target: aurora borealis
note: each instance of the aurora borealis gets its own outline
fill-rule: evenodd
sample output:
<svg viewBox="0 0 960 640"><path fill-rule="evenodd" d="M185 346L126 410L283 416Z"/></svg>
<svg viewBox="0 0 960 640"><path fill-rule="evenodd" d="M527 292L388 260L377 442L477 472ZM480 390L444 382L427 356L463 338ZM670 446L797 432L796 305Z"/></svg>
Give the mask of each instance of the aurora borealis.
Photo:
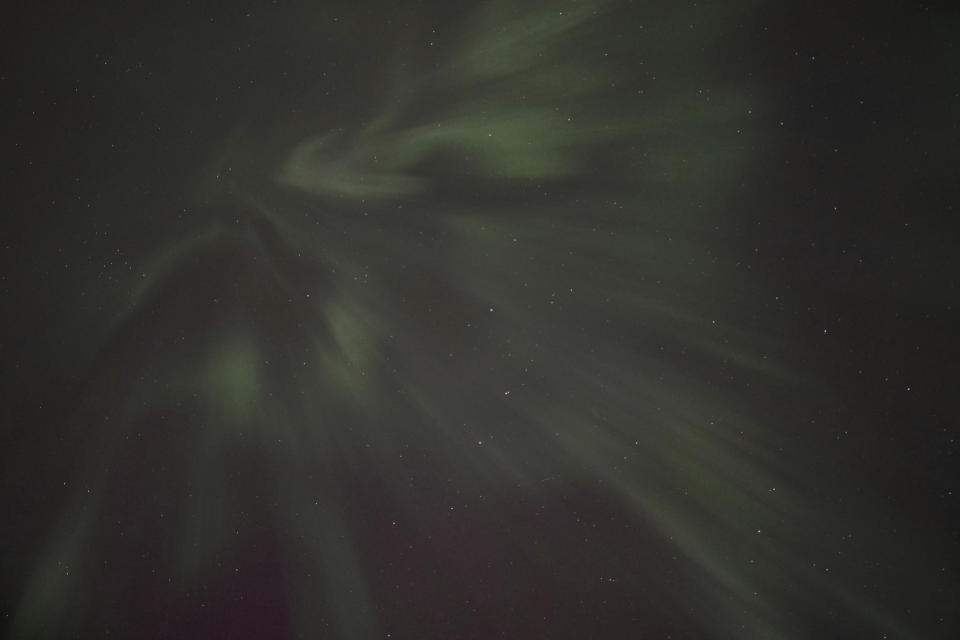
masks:
<svg viewBox="0 0 960 640"><path fill-rule="evenodd" d="M5 638L948 638L958 633L955 383L957 134L957 11L911 4L894 11L828 4L488 0L483 2L306 2L44 5L10 16L0 80L7 104L2 288L4 397L0 609Z"/></svg>

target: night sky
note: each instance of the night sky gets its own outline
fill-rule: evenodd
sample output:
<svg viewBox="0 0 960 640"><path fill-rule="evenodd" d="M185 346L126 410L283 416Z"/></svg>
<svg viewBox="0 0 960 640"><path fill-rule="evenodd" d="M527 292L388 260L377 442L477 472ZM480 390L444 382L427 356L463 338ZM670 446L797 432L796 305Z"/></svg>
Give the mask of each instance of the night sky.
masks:
<svg viewBox="0 0 960 640"><path fill-rule="evenodd" d="M9 638L597 638L960 638L959 340L960 13L946 4L820 1L276 1L270 2L39 2L6 9L2 23L3 187L0 265L2 408L0 427L0 633Z"/></svg>

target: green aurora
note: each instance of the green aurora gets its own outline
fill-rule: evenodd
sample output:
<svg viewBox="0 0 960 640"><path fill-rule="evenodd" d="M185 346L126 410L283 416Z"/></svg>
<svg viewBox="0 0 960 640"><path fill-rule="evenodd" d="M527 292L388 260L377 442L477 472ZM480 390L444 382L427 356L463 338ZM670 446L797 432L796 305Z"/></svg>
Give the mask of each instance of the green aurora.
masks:
<svg viewBox="0 0 960 640"><path fill-rule="evenodd" d="M492 0L443 21L443 30L405 28L443 45L443 53L419 53L361 30L357 36L389 63L357 84L353 108L331 115L321 89L283 90L283 81L219 102L236 121L218 125L224 141L176 177L173 195L134 194L129 176L105 178L97 209L110 218L111 260L84 261L77 243L63 290L62 377L71 391L46 423L63 465L49 479L56 514L36 520L13 609L7 637L59 638L74 630L135 629L144 614L130 594L150 594L172 620L230 590L231 580L265 553L283 578L264 577L279 593L292 637L401 638L426 614L436 637L582 637L594 618L562 623L601 588L637 621L634 631L596 637L643 637L644 627L682 637L800 638L841 619L871 637L924 637L924 627L863 586L872 570L855 555L835 552L853 530L881 557L897 545L868 533L878 516L879 495L850 506L822 500L822 477L835 463L806 436L806 407L831 394L798 356L790 337L805 330L775 302L785 293L773 274L745 265L738 232L756 222L745 187L764 177L765 123L777 120L763 79L739 72L730 32L771 10L761 3L657 5L594 1L521 4ZM325 31L361 16L344 10L288 8L256 42L283 37L294 58L319 59ZM472 636L439 612L465 600L490 612L487 630ZM937 579L938 560L923 554L920 533L907 553L914 573ZM409 555L423 573L392 592L389 567ZM556 611L521 589L524 572L560 595ZM5 473L10 488L27 484L36 461L24 454ZM4 436L27 451L45 450L40 437L12 426ZM171 68L197 55L171 46ZM203 94L202 80L181 79L182 92ZM551 513L554 525L536 528L540 512ZM124 35L118 47L136 50L135 36ZM404 543L381 548L401 528ZM268 55L256 65L287 69Z"/></svg>

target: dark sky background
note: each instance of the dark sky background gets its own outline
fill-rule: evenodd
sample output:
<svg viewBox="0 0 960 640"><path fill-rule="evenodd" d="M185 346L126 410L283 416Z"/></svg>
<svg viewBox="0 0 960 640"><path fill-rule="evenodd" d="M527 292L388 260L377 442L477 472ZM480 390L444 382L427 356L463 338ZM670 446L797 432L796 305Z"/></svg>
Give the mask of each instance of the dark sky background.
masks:
<svg viewBox="0 0 960 640"><path fill-rule="evenodd" d="M18 3L2 20L3 225L0 237L2 420L0 427L0 624L9 638L955 638L960 631L957 380L960 100L959 13L945 3L739 2L296 2Z"/></svg>

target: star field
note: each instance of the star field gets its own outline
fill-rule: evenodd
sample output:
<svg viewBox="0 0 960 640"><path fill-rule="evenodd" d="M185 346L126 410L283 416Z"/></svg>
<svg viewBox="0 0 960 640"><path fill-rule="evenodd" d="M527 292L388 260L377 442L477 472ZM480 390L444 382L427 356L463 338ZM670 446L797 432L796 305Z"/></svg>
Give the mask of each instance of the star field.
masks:
<svg viewBox="0 0 960 640"><path fill-rule="evenodd" d="M729 3L575 0L523 3L489 0L463 3L301 2L38 5L10 13L3 28L5 226L0 241L3 388L0 624L10 638L953 638L958 631L955 364L958 116L957 11L936 5Z"/></svg>

